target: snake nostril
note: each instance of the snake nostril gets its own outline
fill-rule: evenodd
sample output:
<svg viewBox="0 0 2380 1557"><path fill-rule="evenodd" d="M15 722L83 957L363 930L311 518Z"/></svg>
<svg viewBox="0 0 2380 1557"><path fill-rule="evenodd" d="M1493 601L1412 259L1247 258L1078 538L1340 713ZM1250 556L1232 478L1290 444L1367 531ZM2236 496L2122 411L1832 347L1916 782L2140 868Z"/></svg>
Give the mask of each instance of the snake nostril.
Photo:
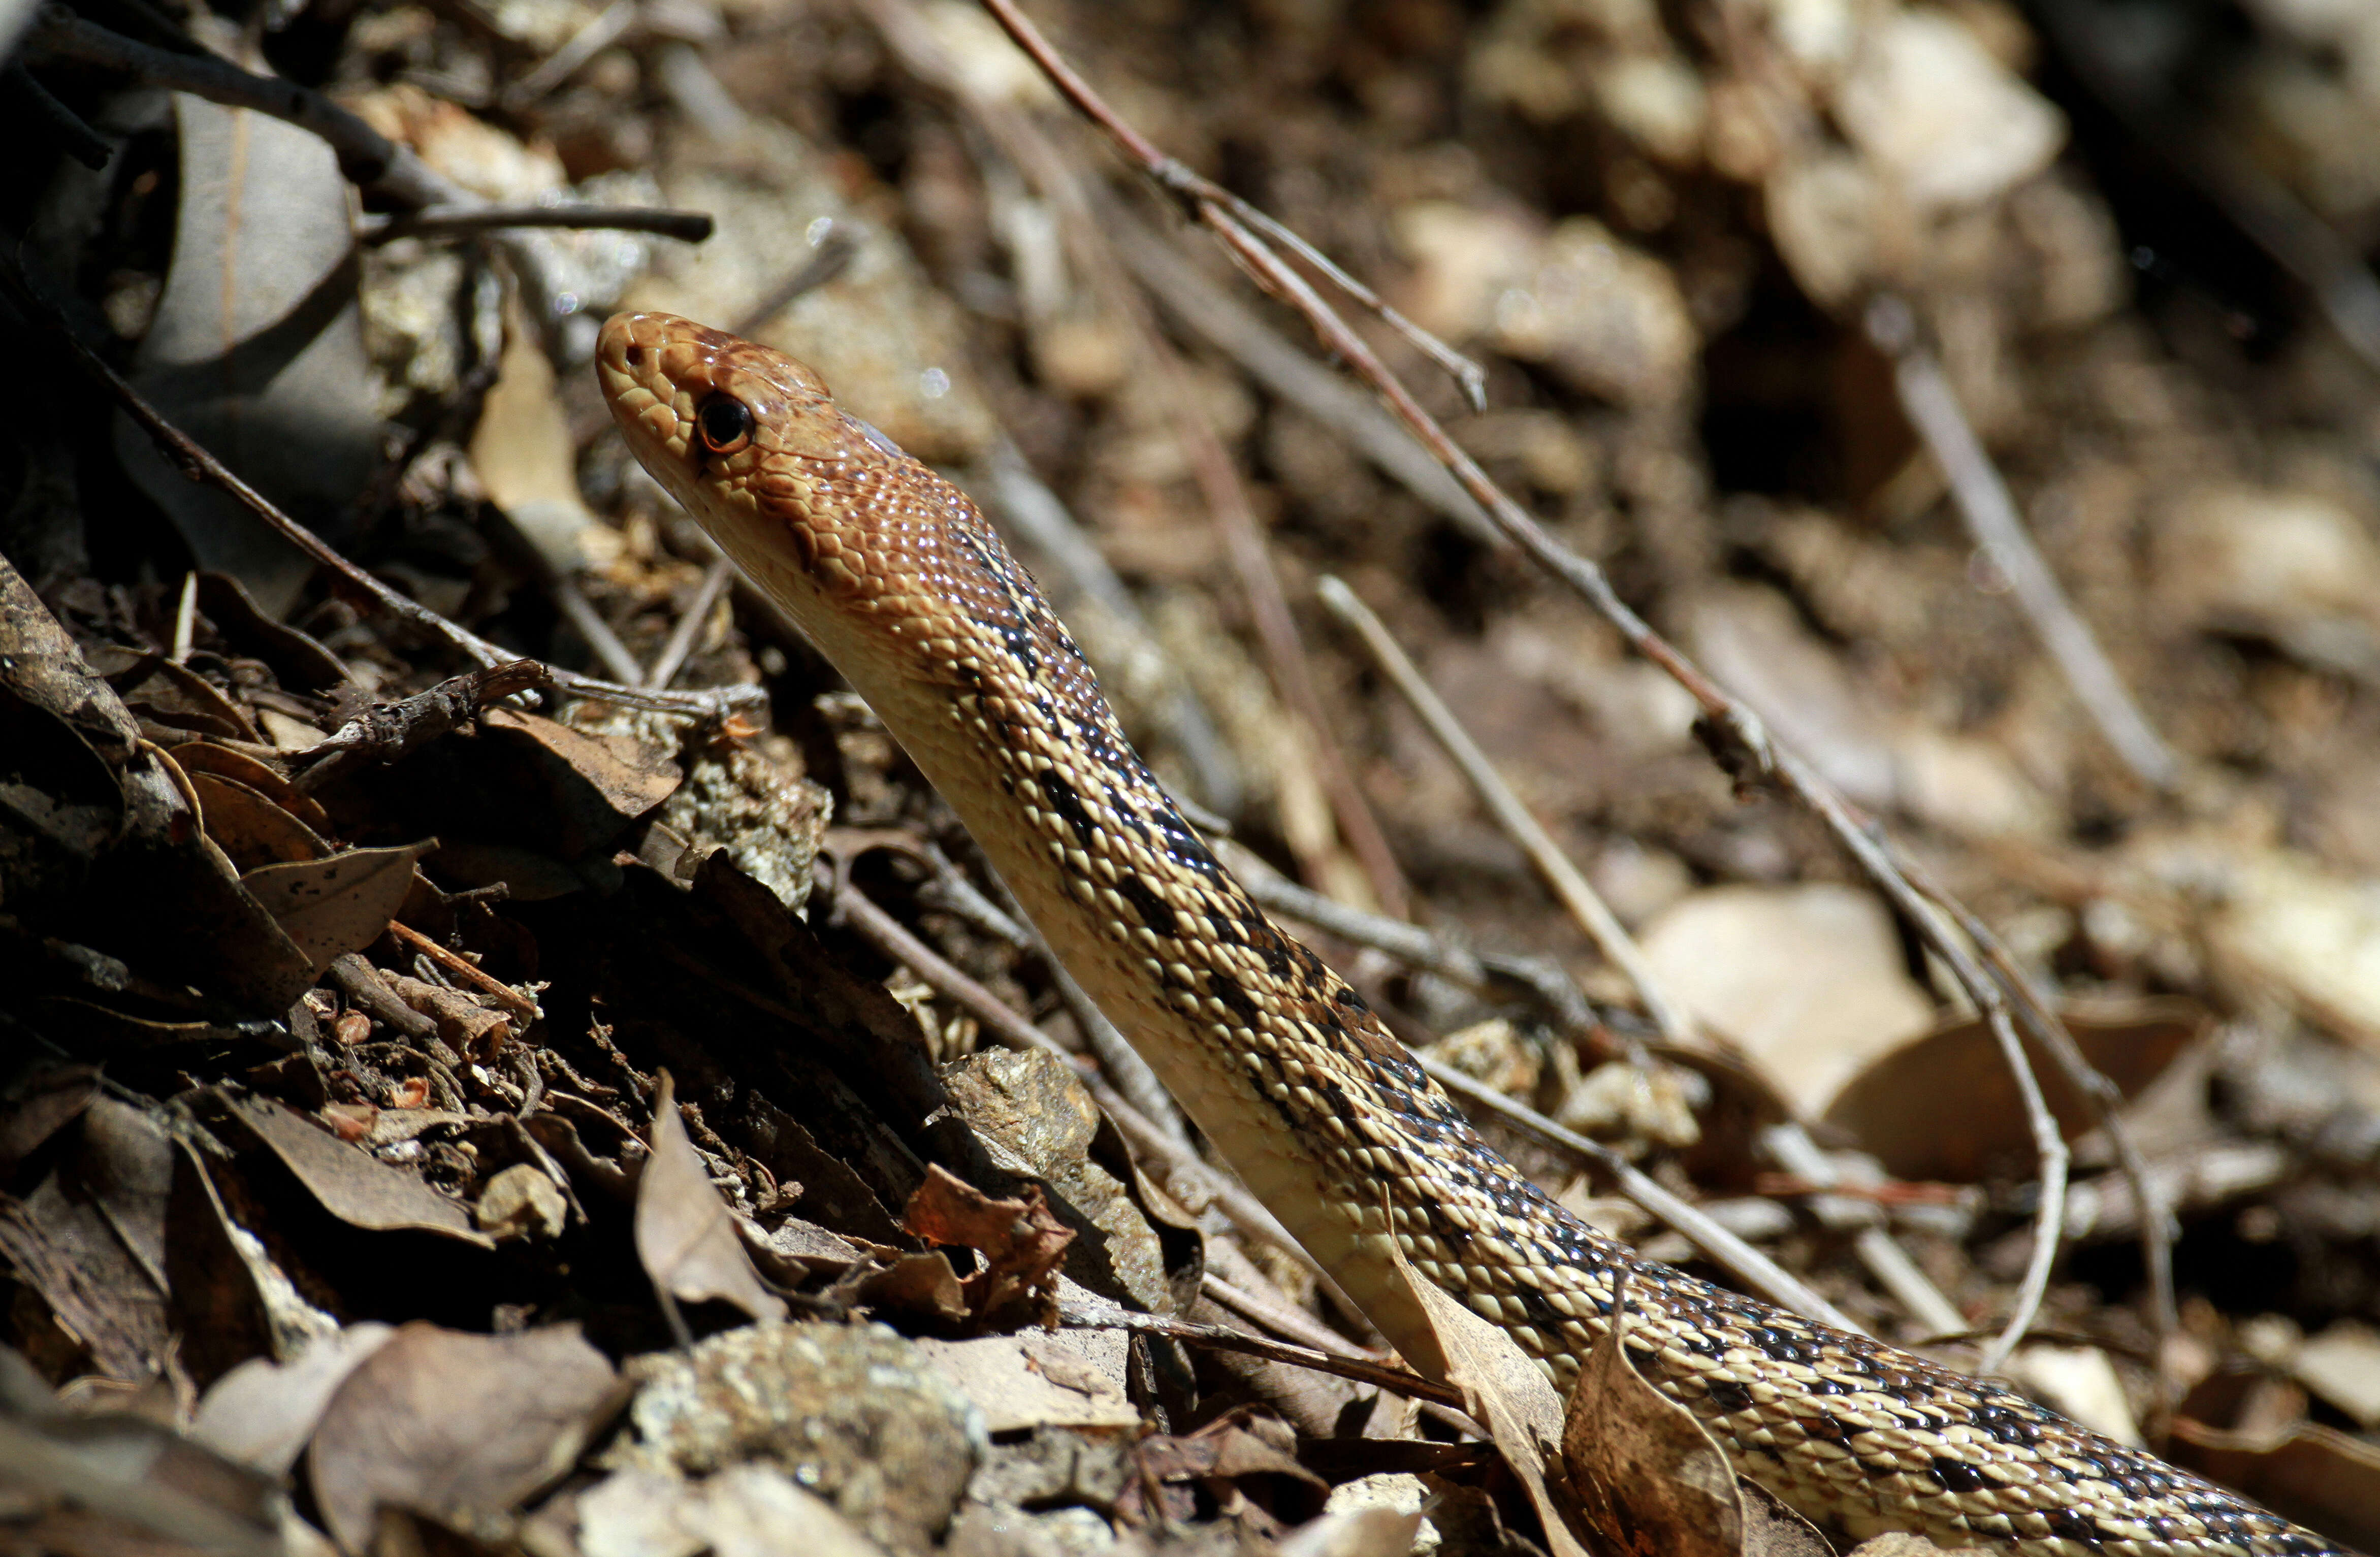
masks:
<svg viewBox="0 0 2380 1557"><path fill-rule="evenodd" d="M624 356L625 363L633 368L639 368L644 365L646 351L642 345L631 344L625 349Z"/></svg>

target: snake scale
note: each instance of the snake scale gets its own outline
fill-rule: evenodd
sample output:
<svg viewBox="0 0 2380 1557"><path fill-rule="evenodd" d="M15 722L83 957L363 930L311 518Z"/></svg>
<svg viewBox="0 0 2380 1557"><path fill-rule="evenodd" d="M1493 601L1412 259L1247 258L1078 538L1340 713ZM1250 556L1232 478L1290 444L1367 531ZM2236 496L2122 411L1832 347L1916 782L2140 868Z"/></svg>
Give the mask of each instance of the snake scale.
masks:
<svg viewBox="0 0 2380 1557"><path fill-rule="evenodd" d="M1481 1139L1345 981L1264 916L1184 820L1130 747L1068 632L967 497L835 403L817 374L780 352L665 314L615 316L602 330L595 365L605 396L636 456L844 674L958 813L1064 962L1258 1197L1336 1277L1390 1342L1425 1372L1444 1367L1436 1339L1386 1249L1392 1237L1418 1273L1470 1305L1566 1383L1607 1324L1617 1272L1629 1272L1627 1346L1644 1375L1708 1426L1741 1471L1805 1515L1857 1538L1895 1529L2035 1557L2323 1557L2344 1549L2207 1482L2084 1430L2017 1394L1872 1340L1828 1330L1635 1255L1557 1206Z"/></svg>

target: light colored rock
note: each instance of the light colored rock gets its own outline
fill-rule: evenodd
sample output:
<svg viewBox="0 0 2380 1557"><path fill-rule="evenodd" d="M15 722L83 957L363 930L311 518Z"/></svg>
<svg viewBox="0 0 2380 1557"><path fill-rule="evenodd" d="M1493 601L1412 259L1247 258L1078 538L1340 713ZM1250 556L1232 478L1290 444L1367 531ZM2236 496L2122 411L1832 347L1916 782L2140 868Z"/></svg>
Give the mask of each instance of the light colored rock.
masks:
<svg viewBox="0 0 2380 1557"><path fill-rule="evenodd" d="M1989 202L2048 166L2065 141L2067 124L2058 110L1993 57L1966 28L1939 11L1912 9L1898 12L1867 31L1835 99L1836 117L1853 144L1897 180L1911 202L1923 210L1947 210Z"/></svg>

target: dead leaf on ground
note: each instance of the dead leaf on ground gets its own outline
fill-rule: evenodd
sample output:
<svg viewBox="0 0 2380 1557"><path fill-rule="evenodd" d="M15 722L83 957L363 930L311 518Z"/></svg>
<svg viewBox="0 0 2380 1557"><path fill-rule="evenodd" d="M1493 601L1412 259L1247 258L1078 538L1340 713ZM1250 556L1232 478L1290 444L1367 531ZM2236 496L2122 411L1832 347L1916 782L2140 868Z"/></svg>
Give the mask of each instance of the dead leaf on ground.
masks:
<svg viewBox="0 0 2380 1557"><path fill-rule="evenodd" d="M473 1208L473 1218L483 1231L501 1241L554 1237L560 1235L567 1220L568 1205L561 1190L540 1165L520 1162L502 1170L489 1181Z"/></svg>
<svg viewBox="0 0 2380 1557"><path fill-rule="evenodd" d="M1627 1281L1624 1272L1617 1277L1612 1324L1591 1350L1571 1392L1561 1438L1564 1467L1574 1507L1601 1551L1629 1557L1740 1557L1744 1551L1745 1520L1728 1454L1685 1408L1653 1390L1626 1356Z"/></svg>
<svg viewBox="0 0 2380 1557"><path fill-rule="evenodd" d="M735 1466L698 1482L686 1482L639 1468L623 1469L577 1496L576 1542L587 1557L689 1557L707 1547L717 1557L779 1557L793 1551L810 1557L883 1557L884 1551L836 1508L773 1466L749 1463Z"/></svg>
<svg viewBox="0 0 2380 1557"><path fill-rule="evenodd" d="M202 772L231 780L261 794L319 834L328 835L334 829L327 814L317 800L294 789L282 772L258 759L212 741L188 741L173 748L175 762L194 778Z"/></svg>
<svg viewBox="0 0 2380 1557"><path fill-rule="evenodd" d="M2007 1162L2032 1163L2035 1152L2015 1082L1986 1024L1967 1019L1937 1028L1876 1058L1848 1082L1826 1108L1824 1117L1884 1162L1888 1173L1902 1179L1973 1183ZM2074 1010L2061 1014L2085 1058L2129 1099L2138 1097L2207 1030L2212 1015L2195 1000L2169 999L2131 1003L2129 1011ZM2097 1115L2037 1044L2027 1040L2024 1046L2047 1102L2070 1141L2096 1126Z"/></svg>
<svg viewBox="0 0 2380 1557"><path fill-rule="evenodd" d="M1198 1483L1214 1501L1223 1517L1240 1519L1266 1536L1311 1520L1321 1513L1330 1485L1296 1459L1296 1432L1279 1418L1242 1405L1186 1436L1154 1435L1133 1446L1144 1487ZM1188 1518L1193 1508L1169 1498L1166 1516Z"/></svg>
<svg viewBox="0 0 2380 1557"><path fill-rule="evenodd" d="M492 1241L472 1228L469 1212L403 1169L378 1161L273 1101L259 1096L225 1096L225 1104L332 1215L351 1225L375 1231L407 1230L427 1232L487 1247Z"/></svg>
<svg viewBox="0 0 2380 1557"><path fill-rule="evenodd" d="M402 1327L340 1382L315 1429L309 1456L310 1483L333 1536L351 1553L370 1551L382 1504L418 1513L467 1531L504 1514L567 1471L591 1436L624 1404L627 1391L609 1362L571 1324L500 1336L465 1334L417 1320Z"/></svg>
<svg viewBox="0 0 2380 1557"><path fill-rule="evenodd" d="M5 1095L0 1095L0 1183L10 1179L18 1164L34 1152L58 1130L72 1123L100 1092L99 1074L95 1067L77 1064L51 1064L33 1069L14 1078Z"/></svg>
<svg viewBox="0 0 2380 1557"><path fill-rule="evenodd" d="M154 319L140 344L134 381L152 406L302 523L338 542L348 508L382 456L375 371L364 348L348 190L332 150L311 132L249 110L219 106L185 93L173 99L180 150L175 251ZM116 446L132 479L165 511L202 565L238 578L268 614L285 614L314 566L221 490L188 481L127 418L117 423Z"/></svg>
<svg viewBox="0 0 2380 1557"><path fill-rule="evenodd" d="M1035 1352L1019 1336L999 1335L963 1341L922 1339L915 1343L929 1363L985 1414L984 1430L993 1434L1047 1427L1133 1431L1140 1425L1140 1414L1126 1396L1122 1383L1085 1362L1056 1359Z"/></svg>
<svg viewBox="0 0 2380 1557"><path fill-rule="evenodd" d="M70 1414L53 1405L45 1384L18 1353L0 1347L0 1458L9 1490L30 1502L23 1523L11 1519L11 1546L25 1551L128 1551L147 1546L122 1525L164 1542L166 1551L197 1549L223 1557L285 1557L281 1535L286 1502L275 1479L241 1466L156 1423L127 1413ZM79 1539L63 1539L65 1531L43 1531L52 1520L79 1527ZM91 1528L91 1515L120 1527Z"/></svg>
<svg viewBox="0 0 2380 1557"><path fill-rule="evenodd" d="M435 846L435 840L396 847L349 849L325 858L261 867L243 872L240 882L307 955L317 977L342 955L361 950L383 934L411 889L416 863Z"/></svg>
<svg viewBox="0 0 2380 1557"><path fill-rule="evenodd" d="M634 1228L638 1259L657 1289L667 1297L685 1302L726 1301L755 1320L783 1319L787 1311L785 1303L763 1284L737 1231L734 1215L710 1180L707 1167L688 1137L674 1101L673 1080L666 1071L659 1073L650 1136L651 1155L638 1181Z"/></svg>
<svg viewBox="0 0 2380 1557"><path fill-rule="evenodd" d="M585 734L562 724L500 706L484 710L480 721L483 732L500 741L533 748L556 762L593 792L612 815L608 818L588 817L577 830L565 830L560 843L565 853L576 854L579 849L615 835L621 824L645 814L672 797L684 778L681 767L658 748L626 736L605 736Z"/></svg>
<svg viewBox="0 0 2380 1557"><path fill-rule="evenodd" d="M927 1177L904 1209L903 1224L906 1232L932 1243L976 1249L984 1263L963 1283L970 1311L981 1320L1019 1298L1034 1303L1034 1319L1054 1327L1057 1270L1075 1235L1049 1210L1038 1186L1028 1186L1022 1199L995 1198L965 1184L938 1164L929 1164Z"/></svg>
<svg viewBox="0 0 2380 1557"><path fill-rule="evenodd" d="M219 1378L200 1401L190 1427L190 1437L203 1445L271 1477L285 1476L302 1452L334 1393L347 1376L396 1333L386 1324L365 1320L314 1344L286 1364L258 1356Z"/></svg>
<svg viewBox="0 0 2380 1557"><path fill-rule="evenodd" d="M1463 1391L1469 1413L1488 1429L1493 1441L1524 1487L1541 1521L1551 1557L1587 1557L1587 1551L1570 1527L1546 1480L1547 1458L1562 1441L1564 1405L1545 1373L1507 1333L1415 1271L1393 1238L1385 1247L1418 1300L1445 1357L1447 1381Z"/></svg>
<svg viewBox="0 0 2380 1557"><path fill-rule="evenodd" d="M483 1003L480 996L398 973L382 973L382 980L407 1007L438 1022L439 1036L466 1055L483 1058L513 1036L513 1014Z"/></svg>
<svg viewBox="0 0 2380 1557"><path fill-rule="evenodd" d="M261 792L223 774L185 769L200 803L205 830L237 867L249 871L267 865L321 859L334 853L333 846L298 818Z"/></svg>
<svg viewBox="0 0 2380 1557"><path fill-rule="evenodd" d="M2174 1464L2236 1489L2286 1517L2318 1530L2354 1551L2380 1551L2380 1446L2345 1432L2303 1419L2304 1396L2294 1386L2261 1374L2218 1373L2195 1387L2176 1413L2166 1452Z"/></svg>
<svg viewBox="0 0 2380 1557"><path fill-rule="evenodd" d="M1923 1536L1903 1532L1891 1532L1873 1538L1854 1548L1847 1557L1933 1557L1949 1552L1964 1553L1988 1552L1991 1549L1975 1547L1942 1548Z"/></svg>
<svg viewBox="0 0 2380 1557"><path fill-rule="evenodd" d="M263 738L247 714L207 679L158 653L112 647L94 647L85 652L92 670L108 681L129 709L155 724L204 736L257 743Z"/></svg>

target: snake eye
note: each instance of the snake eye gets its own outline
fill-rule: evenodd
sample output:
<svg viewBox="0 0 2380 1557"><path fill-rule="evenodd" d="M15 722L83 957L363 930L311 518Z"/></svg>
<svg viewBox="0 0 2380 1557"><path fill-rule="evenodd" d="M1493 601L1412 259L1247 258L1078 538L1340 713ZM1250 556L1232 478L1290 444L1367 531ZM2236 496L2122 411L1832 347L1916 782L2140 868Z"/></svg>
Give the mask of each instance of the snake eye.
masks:
<svg viewBox="0 0 2380 1557"><path fill-rule="evenodd" d="M710 453L722 456L735 454L749 444L754 428L754 419L748 407L740 401L726 395L718 395L708 401L698 413L697 423L702 444Z"/></svg>

